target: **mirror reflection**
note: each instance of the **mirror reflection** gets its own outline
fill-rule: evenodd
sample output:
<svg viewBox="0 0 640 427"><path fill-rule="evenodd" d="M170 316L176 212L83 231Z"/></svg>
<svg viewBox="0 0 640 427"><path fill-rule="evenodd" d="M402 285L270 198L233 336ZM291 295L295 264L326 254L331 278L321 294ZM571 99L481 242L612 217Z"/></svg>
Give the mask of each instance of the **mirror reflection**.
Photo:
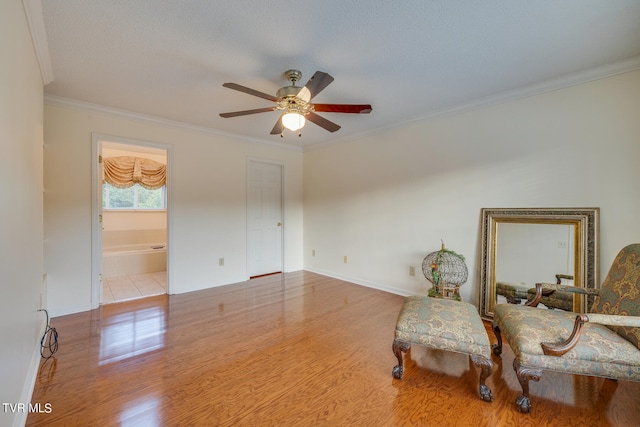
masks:
<svg viewBox="0 0 640 427"><path fill-rule="evenodd" d="M599 287L598 266L598 208L560 209L483 209L483 257L481 265L481 282L480 311L483 318L492 318L495 304L502 303L523 304L534 295L536 283L554 283L574 286ZM545 294L539 307L579 312L587 311L590 302L570 292L555 291Z"/></svg>
<svg viewBox="0 0 640 427"><path fill-rule="evenodd" d="M497 232L496 247L496 270L495 274L497 302L523 303L535 294L535 284L541 282L551 283L574 284L575 270L575 234L573 226L566 224L550 224L512 223L506 222L500 224ZM553 298L545 296L539 307L559 308L574 311L573 294L564 295L560 294Z"/></svg>

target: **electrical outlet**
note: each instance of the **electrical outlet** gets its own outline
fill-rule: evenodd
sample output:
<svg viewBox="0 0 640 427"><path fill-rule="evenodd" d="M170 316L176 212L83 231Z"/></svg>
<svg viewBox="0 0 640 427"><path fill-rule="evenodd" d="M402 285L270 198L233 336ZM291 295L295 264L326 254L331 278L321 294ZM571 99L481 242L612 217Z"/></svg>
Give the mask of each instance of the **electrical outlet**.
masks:
<svg viewBox="0 0 640 427"><path fill-rule="evenodd" d="M411 276L415 276L415 267L413 266L409 266L409 275Z"/></svg>
<svg viewBox="0 0 640 427"><path fill-rule="evenodd" d="M219 258L219 265L220 267L224 266L224 258Z"/></svg>
<svg viewBox="0 0 640 427"><path fill-rule="evenodd" d="M348 262L348 257L345 255L343 258L343 262L346 263Z"/></svg>
<svg viewBox="0 0 640 427"><path fill-rule="evenodd" d="M566 241L558 241L558 248L567 248L568 246L568 242Z"/></svg>

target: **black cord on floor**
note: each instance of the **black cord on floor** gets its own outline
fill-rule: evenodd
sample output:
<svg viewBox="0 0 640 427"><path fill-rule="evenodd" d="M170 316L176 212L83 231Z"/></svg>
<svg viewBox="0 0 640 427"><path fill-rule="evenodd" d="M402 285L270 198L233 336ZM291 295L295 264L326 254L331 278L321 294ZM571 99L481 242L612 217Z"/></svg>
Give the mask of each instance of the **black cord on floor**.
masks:
<svg viewBox="0 0 640 427"><path fill-rule="evenodd" d="M42 357L47 360L53 356L57 352L58 348L58 334L55 328L51 328L49 324L49 317L48 313L46 309L40 309L37 311L44 311L47 319L46 324L46 328L41 340L41 348L40 352ZM45 354L46 349L48 353L46 356Z"/></svg>

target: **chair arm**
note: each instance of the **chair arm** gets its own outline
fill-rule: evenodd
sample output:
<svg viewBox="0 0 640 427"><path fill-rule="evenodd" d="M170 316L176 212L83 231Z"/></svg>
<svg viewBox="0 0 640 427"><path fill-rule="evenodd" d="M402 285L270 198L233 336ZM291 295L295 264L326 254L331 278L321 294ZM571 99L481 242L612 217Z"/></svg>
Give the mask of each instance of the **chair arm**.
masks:
<svg viewBox="0 0 640 427"><path fill-rule="evenodd" d="M565 341L558 343L541 343L542 348L545 355L557 356L561 356L571 350L578 342L581 336L582 328L585 323L590 322L610 326L640 327L640 316L614 315L590 313L592 314L578 314L575 319L574 328L569 337Z"/></svg>
<svg viewBox="0 0 640 427"><path fill-rule="evenodd" d="M573 348L578 343L582 330L582 326L590 320L585 314L578 314L575 319L574 328L570 336L565 341L558 343L549 343L543 342L541 344L544 354L549 356L562 356Z"/></svg>
<svg viewBox="0 0 640 427"><path fill-rule="evenodd" d="M562 279L573 280L575 276L571 275L561 274L556 274L557 284L560 285L562 280Z"/></svg>
<svg viewBox="0 0 640 427"><path fill-rule="evenodd" d="M584 295L598 295L599 291L598 289L580 287L568 285L563 285L548 283L536 283L536 293L534 297L524 305L535 307L540 302L542 297L545 296L551 295L553 292L558 291L576 293Z"/></svg>
<svg viewBox="0 0 640 427"><path fill-rule="evenodd" d="M594 323L610 326L635 327L640 327L640 316L619 315L588 313L587 316L589 322Z"/></svg>

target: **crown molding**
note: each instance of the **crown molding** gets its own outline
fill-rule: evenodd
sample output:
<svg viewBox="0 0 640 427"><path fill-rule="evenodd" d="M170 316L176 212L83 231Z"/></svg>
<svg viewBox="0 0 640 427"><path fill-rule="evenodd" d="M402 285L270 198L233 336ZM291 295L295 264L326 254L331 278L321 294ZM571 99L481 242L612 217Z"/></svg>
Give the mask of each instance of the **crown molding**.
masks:
<svg viewBox="0 0 640 427"><path fill-rule="evenodd" d="M364 133L352 136L347 140L353 140L403 127L421 122L425 122L455 115L474 110L551 92L633 71L640 69L640 55L602 66L538 83L514 90L505 92L447 108L399 122L389 126L371 129ZM304 151L311 151L346 141L345 138L323 142L305 147Z"/></svg>
<svg viewBox="0 0 640 427"><path fill-rule="evenodd" d="M43 9L41 0L23 0L23 6L31 35L37 60L39 64L44 87L54 81L53 69L49 50L43 14Z"/></svg>
<svg viewBox="0 0 640 427"><path fill-rule="evenodd" d="M217 136L263 145L269 145L278 148L298 152L302 152L302 147L300 146L282 143L256 138L247 137L210 128L191 124L128 111L105 106L53 95L49 94L44 94L44 100L45 104L79 109L106 115L124 118L146 123Z"/></svg>
<svg viewBox="0 0 640 427"><path fill-rule="evenodd" d="M399 124L400 126L415 122L428 120L455 115L464 112L481 108L500 104L547 93L598 80L633 71L640 69L640 55L634 57L575 73L563 76L509 91L504 92L467 103L458 105L405 121Z"/></svg>
<svg viewBox="0 0 640 427"><path fill-rule="evenodd" d="M389 126L372 129L360 134L305 146L294 145L256 138L247 137L214 129L127 111L48 94L45 94L44 100L46 104L77 108L103 114L131 119L152 124L166 126L260 144L298 152L311 151L340 143L361 139L368 136L414 124L452 116L474 110L517 100L550 92L640 69L640 56L636 56L627 59L558 78L510 91L505 92L412 118ZM28 3L33 0L23 0Z"/></svg>

